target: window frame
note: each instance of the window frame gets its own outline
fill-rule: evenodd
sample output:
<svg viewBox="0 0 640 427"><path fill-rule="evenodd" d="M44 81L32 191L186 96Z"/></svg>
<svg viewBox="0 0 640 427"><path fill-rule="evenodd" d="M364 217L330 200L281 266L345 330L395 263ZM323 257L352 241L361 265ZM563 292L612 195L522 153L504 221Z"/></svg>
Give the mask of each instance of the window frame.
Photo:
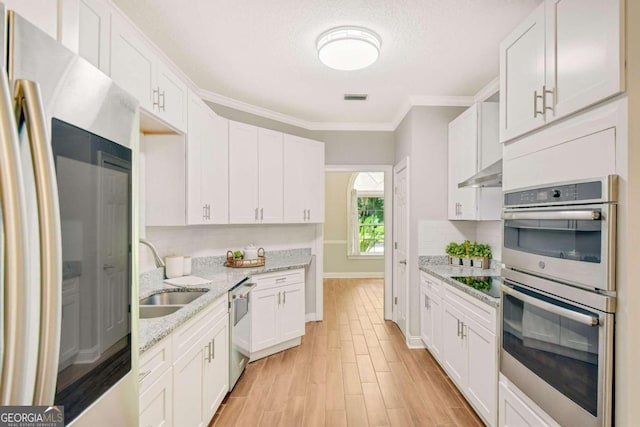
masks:
<svg viewBox="0 0 640 427"><path fill-rule="evenodd" d="M387 232L385 227L385 235L382 243L383 253L360 253L360 246L359 230L361 226L357 210L357 198L380 198L386 203L384 191L359 191L354 188L355 181L359 173L354 173L350 181L349 190L347 194L348 203L347 204L347 228L348 238L347 259L385 259L385 241L387 237ZM381 225L385 225L385 220ZM384 208L382 213L385 214Z"/></svg>

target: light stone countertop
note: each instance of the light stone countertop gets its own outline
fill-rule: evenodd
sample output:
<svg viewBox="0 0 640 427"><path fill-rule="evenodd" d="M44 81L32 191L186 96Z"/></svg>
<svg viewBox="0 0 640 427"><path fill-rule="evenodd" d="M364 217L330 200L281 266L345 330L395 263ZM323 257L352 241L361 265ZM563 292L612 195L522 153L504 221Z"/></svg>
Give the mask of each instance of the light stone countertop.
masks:
<svg viewBox="0 0 640 427"><path fill-rule="evenodd" d="M459 290L493 307L498 307L500 303L500 299L492 296L466 285L451 278L453 276L500 276L500 261L491 260L490 269L482 269L470 267L455 266L448 264L448 256L419 256L419 269L436 277L442 280L442 282ZM500 286L499 282L494 281L493 286Z"/></svg>
<svg viewBox="0 0 640 427"><path fill-rule="evenodd" d="M208 292L170 315L149 319L139 319L139 353L143 353L184 323L221 297L227 298L227 292L244 279L258 274L303 268L307 267L312 260L311 248L267 252L265 266L257 268L228 268L223 265L225 256L194 258L192 262L192 275L207 279L211 283L201 286L184 288L166 284L163 280L163 269L160 268L140 275L139 294L140 299L163 291L180 292L195 290L208 290Z"/></svg>

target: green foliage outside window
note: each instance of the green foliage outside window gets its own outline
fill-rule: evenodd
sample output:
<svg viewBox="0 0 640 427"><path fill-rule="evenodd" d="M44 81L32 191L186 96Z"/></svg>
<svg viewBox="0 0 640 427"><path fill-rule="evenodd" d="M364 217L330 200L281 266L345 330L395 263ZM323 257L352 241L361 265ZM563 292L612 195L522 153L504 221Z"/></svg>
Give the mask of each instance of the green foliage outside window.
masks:
<svg viewBox="0 0 640 427"><path fill-rule="evenodd" d="M358 197L357 202L358 211L359 243L361 254L384 253L384 197Z"/></svg>

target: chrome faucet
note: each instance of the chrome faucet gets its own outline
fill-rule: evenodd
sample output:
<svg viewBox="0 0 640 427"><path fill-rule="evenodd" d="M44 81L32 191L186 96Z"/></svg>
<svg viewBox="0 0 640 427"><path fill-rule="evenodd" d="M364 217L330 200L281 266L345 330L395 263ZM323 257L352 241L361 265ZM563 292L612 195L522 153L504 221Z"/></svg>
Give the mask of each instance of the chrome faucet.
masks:
<svg viewBox="0 0 640 427"><path fill-rule="evenodd" d="M162 267L163 269L165 266L165 264L161 257L159 256L157 251L153 244L147 240L143 238L140 238L139 241L141 244L145 245L150 248L153 254L156 267L158 268Z"/></svg>

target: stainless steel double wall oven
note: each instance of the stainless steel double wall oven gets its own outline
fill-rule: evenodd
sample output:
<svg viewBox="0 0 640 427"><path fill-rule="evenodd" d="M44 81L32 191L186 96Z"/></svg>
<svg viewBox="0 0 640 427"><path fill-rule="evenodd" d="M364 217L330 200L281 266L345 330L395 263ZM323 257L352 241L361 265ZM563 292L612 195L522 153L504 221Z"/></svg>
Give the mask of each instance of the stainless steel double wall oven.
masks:
<svg viewBox="0 0 640 427"><path fill-rule="evenodd" d="M616 240L617 176L606 177L507 191L504 195L503 285L501 295L501 343L500 372L561 425L604 426L612 424L613 393L613 341L615 302L615 254Z"/></svg>

